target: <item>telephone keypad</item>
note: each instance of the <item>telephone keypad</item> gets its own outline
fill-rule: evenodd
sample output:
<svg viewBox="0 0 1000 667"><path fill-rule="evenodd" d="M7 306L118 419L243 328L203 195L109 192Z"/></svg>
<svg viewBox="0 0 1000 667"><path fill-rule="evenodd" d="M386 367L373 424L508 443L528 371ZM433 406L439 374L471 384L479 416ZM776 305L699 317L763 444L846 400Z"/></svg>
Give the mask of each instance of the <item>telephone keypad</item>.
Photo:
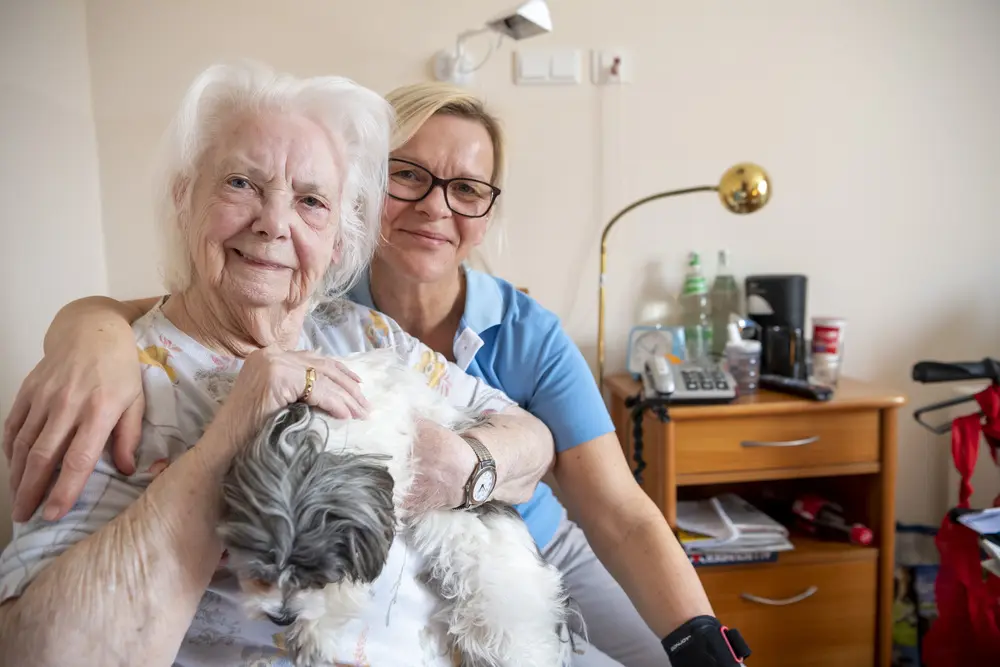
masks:
<svg viewBox="0 0 1000 667"><path fill-rule="evenodd" d="M673 397L673 403L727 402L735 398L735 386L730 376L718 367L706 368L690 363L683 363L675 367L675 372L679 372L681 383Z"/></svg>

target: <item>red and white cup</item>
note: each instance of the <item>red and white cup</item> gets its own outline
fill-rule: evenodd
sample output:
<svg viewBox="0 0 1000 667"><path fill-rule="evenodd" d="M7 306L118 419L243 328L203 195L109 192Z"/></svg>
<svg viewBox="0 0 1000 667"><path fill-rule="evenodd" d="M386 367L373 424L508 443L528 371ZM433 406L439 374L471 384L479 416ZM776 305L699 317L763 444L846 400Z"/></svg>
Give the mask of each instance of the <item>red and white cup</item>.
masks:
<svg viewBox="0 0 1000 667"><path fill-rule="evenodd" d="M817 383L832 386L836 386L838 382L843 358L844 334L847 321L843 318L833 317L812 317L813 328L811 340L811 346L813 373L813 381Z"/></svg>

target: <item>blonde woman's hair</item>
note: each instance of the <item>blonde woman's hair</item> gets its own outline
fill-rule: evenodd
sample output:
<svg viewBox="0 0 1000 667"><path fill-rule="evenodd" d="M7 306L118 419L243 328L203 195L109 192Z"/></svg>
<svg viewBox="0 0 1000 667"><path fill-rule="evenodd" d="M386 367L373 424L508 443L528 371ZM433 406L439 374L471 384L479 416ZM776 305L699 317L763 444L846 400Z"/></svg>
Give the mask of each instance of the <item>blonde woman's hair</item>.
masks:
<svg viewBox="0 0 1000 667"><path fill-rule="evenodd" d="M493 172L490 180L497 188L502 188L505 171L505 140L500 122L486 107L483 101L470 91L449 84L438 82L423 82L396 88L387 94L386 99L393 108L396 116L396 126L392 139L392 150L397 149L409 141L424 124L435 114L448 115L478 122L486 129L491 139L493 151Z"/></svg>

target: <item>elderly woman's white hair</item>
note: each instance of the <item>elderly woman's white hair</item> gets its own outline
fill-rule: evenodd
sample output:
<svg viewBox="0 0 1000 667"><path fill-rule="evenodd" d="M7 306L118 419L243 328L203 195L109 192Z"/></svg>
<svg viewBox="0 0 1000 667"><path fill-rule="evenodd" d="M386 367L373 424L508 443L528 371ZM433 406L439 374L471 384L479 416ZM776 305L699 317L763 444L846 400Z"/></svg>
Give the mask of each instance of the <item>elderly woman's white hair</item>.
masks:
<svg viewBox="0 0 1000 667"><path fill-rule="evenodd" d="M329 76L302 78L276 72L258 63L215 64L200 74L190 86L166 135L158 186L156 218L163 238L163 276L166 289L179 293L191 284L193 267L184 224L199 163L229 119L242 114L273 111L303 115L323 127L341 153L343 178L339 217L339 259L326 273L322 290L327 296L340 296L350 288L370 262L379 234L379 223L384 197L388 155L393 124L392 107L378 94L343 77Z"/></svg>

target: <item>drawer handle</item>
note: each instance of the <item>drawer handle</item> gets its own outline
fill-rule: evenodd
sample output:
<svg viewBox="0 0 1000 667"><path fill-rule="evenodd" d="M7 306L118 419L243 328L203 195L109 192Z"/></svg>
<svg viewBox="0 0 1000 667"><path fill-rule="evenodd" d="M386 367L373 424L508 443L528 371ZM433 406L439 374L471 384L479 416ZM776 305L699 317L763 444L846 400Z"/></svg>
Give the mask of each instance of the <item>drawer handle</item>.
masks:
<svg viewBox="0 0 1000 667"><path fill-rule="evenodd" d="M747 593L741 593L741 597L748 601L771 606L783 606L795 604L805 600L813 595L819 590L817 586L811 586L801 593L792 597L780 600L775 600L761 597Z"/></svg>
<svg viewBox="0 0 1000 667"><path fill-rule="evenodd" d="M741 447L795 447L807 445L820 441L820 436L813 436L796 440L784 441L741 441Z"/></svg>

